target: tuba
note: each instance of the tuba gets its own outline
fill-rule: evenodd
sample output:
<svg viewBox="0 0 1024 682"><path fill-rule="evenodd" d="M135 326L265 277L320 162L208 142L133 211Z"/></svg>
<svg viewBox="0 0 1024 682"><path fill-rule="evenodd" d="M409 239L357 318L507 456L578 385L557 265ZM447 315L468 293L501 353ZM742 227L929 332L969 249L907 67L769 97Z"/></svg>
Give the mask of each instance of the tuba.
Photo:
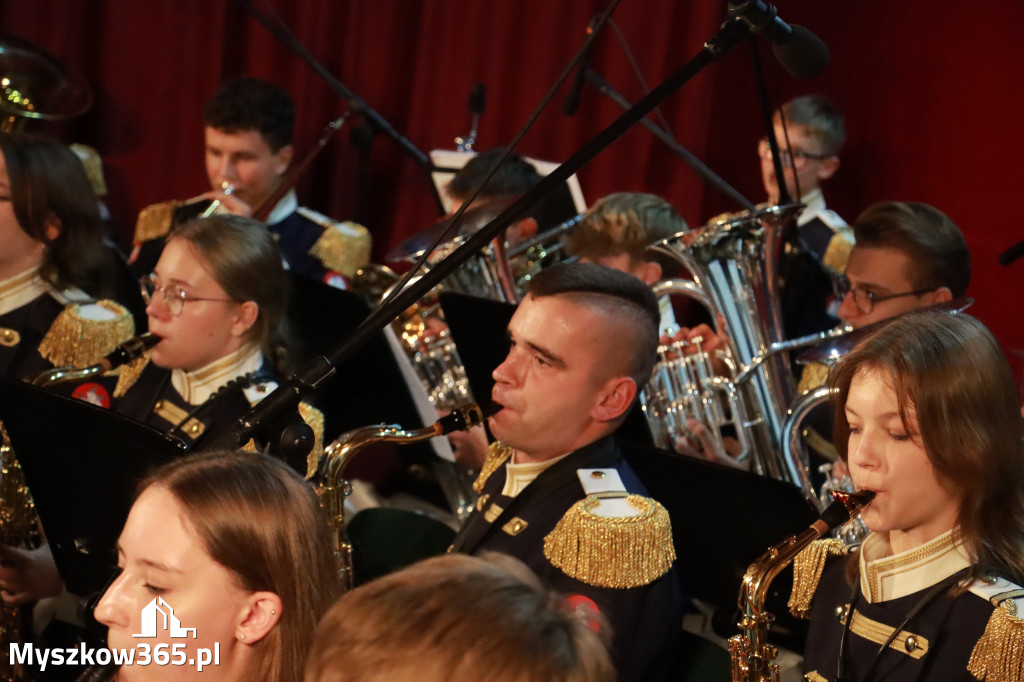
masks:
<svg viewBox="0 0 1024 682"><path fill-rule="evenodd" d="M834 528L855 518L876 494L870 491L860 491L852 493L833 492L834 501L808 529L771 548L748 567L742 583L739 598L739 608L744 613L738 626L742 632L729 640L732 682L779 682L779 668L776 662L777 648L767 643L767 637L774 616L763 609L771 582L805 547Z"/></svg>
<svg viewBox="0 0 1024 682"><path fill-rule="evenodd" d="M733 424L743 450L737 459L750 461L751 471L796 484L815 505L818 499L809 479L804 451L784 448L790 442L786 414L797 393L787 352L850 332L848 327L784 341L779 304L778 267L785 229L796 219L802 205L774 206L710 225L699 231L679 234L649 247L680 262L693 276L693 281L669 280L654 289L660 295L678 293L695 299L707 308L714 319L722 320L730 348L730 376L724 378L711 375L706 353L683 355L679 344L659 349L662 358L645 390L644 410L659 447L671 449L677 438L688 436L687 418L701 419L714 434L725 424Z"/></svg>

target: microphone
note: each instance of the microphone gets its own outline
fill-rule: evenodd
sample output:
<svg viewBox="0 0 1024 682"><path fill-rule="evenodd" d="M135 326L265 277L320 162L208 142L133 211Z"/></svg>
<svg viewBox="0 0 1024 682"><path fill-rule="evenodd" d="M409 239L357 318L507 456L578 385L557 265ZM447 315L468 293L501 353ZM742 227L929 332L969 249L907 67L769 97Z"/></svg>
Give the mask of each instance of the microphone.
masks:
<svg viewBox="0 0 1024 682"><path fill-rule="evenodd" d="M1024 241L1022 241L1009 248L999 256L998 260L1001 265L1005 266L1009 265L1024 255Z"/></svg>
<svg viewBox="0 0 1024 682"><path fill-rule="evenodd" d="M476 83L472 86L469 101L469 109L471 114L475 116L479 116L483 114L486 106L486 86L482 83Z"/></svg>
<svg viewBox="0 0 1024 682"><path fill-rule="evenodd" d="M577 65L577 71L569 91L563 104L562 111L565 116L573 116L576 112L579 106L582 87L584 82L593 45L592 39L584 49L582 56ZM595 15L590 21L585 32L588 36L592 36L594 27L599 15Z"/></svg>
<svg viewBox="0 0 1024 682"><path fill-rule="evenodd" d="M794 76L804 79L813 78L821 74L828 65L829 51L825 43L807 29L801 26L788 24L777 16L777 7L762 0L744 0L740 2L729 2L728 9L730 16L744 22L752 33L765 33L773 45L773 53L781 65Z"/></svg>

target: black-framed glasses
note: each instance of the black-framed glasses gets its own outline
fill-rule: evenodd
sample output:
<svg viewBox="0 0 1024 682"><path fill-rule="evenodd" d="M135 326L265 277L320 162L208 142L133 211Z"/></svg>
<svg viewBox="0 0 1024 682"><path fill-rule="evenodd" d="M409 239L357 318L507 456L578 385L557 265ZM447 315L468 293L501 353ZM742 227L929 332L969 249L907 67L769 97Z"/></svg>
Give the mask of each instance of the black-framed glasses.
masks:
<svg viewBox="0 0 1024 682"><path fill-rule="evenodd" d="M872 312L874 304L901 297L921 295L935 290L935 288L930 288L890 294L879 294L863 289L853 287L846 275L839 275L834 280L833 284L834 292L838 300L844 300L847 294L852 294L854 302L861 313L868 314Z"/></svg>
<svg viewBox="0 0 1024 682"><path fill-rule="evenodd" d="M184 304L189 301L217 301L234 303L234 299L189 296L181 286L176 284L159 285L155 275L151 274L140 279L141 294L146 304L149 305L157 292L162 291L164 304L172 316L179 316L184 308Z"/></svg>
<svg viewBox="0 0 1024 682"><path fill-rule="evenodd" d="M798 169L803 167L808 160L825 160L835 155L831 154L818 154L796 149L791 150L784 147L780 147L780 161L783 167ZM761 159L767 161L771 161L772 157L769 143L767 137L763 137L759 142L758 147L758 152Z"/></svg>

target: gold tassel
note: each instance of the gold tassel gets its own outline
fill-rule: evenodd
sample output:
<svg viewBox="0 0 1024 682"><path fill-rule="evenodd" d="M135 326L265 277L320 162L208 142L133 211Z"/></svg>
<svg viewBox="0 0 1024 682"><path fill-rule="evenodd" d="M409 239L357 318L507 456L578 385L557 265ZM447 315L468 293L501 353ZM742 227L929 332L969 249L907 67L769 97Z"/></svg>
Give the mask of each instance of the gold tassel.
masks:
<svg viewBox="0 0 1024 682"><path fill-rule="evenodd" d="M829 368L825 364L815 362L805 365L800 378L798 386L798 393L803 393L817 388L825 384L828 378Z"/></svg>
<svg viewBox="0 0 1024 682"><path fill-rule="evenodd" d="M1016 603L1011 599L1004 602L994 609L983 634L977 642L972 652L967 668L968 672L979 680L1000 681L1016 681L1024 679L1024 621L1016 615Z"/></svg>
<svg viewBox="0 0 1024 682"><path fill-rule="evenodd" d="M324 450L324 413L306 402L300 402L298 409L301 418L312 428L315 438L313 449L307 456L307 472L305 478L310 480L316 472Z"/></svg>
<svg viewBox="0 0 1024 682"><path fill-rule="evenodd" d="M676 556L672 540L671 525L667 510L656 500L633 494L626 496L625 500L640 512L638 516L616 517L600 517L590 511L600 503L598 496L588 496L571 507L544 541L544 554L551 563L569 576L586 584L602 587L625 589L647 585L668 572Z"/></svg>
<svg viewBox="0 0 1024 682"><path fill-rule="evenodd" d="M174 211L183 205L183 201L175 200L151 205L144 208L140 212L137 220L134 238L135 243L143 243L167 235L171 229Z"/></svg>
<svg viewBox="0 0 1024 682"><path fill-rule="evenodd" d="M823 257L824 264L835 273L842 274L845 272L848 260L854 246L845 238L839 234L834 234L830 241Z"/></svg>
<svg viewBox="0 0 1024 682"><path fill-rule="evenodd" d="M132 360L127 364L122 366L115 371L118 378L113 395L114 398L122 398L126 393L138 380L150 361L148 353Z"/></svg>
<svg viewBox="0 0 1024 682"><path fill-rule="evenodd" d="M494 442L489 445L488 453L482 466L481 470L472 487L478 493L482 493L484 486L491 475L512 455L513 449L499 442Z"/></svg>
<svg viewBox="0 0 1024 682"><path fill-rule="evenodd" d="M368 230L360 224L346 221L345 223L328 225L308 253L315 257L327 268L341 274L347 278L351 278L357 270L369 262L371 242Z"/></svg>
<svg viewBox="0 0 1024 682"><path fill-rule="evenodd" d="M124 307L112 301L101 300L94 303L115 314L114 318L105 320L86 319L80 315L81 304L68 304L54 321L38 347L39 353L56 367L71 366L81 369L96 364L120 344L134 337L134 323L132 317Z"/></svg>
<svg viewBox="0 0 1024 682"><path fill-rule="evenodd" d="M814 542L797 555L793 563L793 587L788 606L793 615L800 618L809 618L811 603L819 583L827 559L832 556L842 556L845 552L843 544L838 539L822 539Z"/></svg>

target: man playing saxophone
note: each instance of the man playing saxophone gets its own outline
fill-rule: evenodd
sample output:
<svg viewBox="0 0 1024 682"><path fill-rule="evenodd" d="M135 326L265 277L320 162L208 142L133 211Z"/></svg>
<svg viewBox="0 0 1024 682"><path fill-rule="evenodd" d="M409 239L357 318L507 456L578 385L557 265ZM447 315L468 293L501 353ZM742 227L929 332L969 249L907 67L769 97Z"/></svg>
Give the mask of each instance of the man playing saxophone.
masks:
<svg viewBox="0 0 1024 682"><path fill-rule="evenodd" d="M495 438L475 487L482 493L475 512L460 529L452 550L473 554L498 550L523 560L547 585L567 595L576 608L598 610L613 627L613 655L621 680L662 680L670 672L672 645L681 625L682 597L672 564L675 556L667 512L646 491L611 439L650 374L658 339L658 308L652 289L634 277L593 264L572 264L546 269L531 280L527 294L508 326L511 348L505 361L494 370L493 400L502 408L489 421Z"/></svg>

